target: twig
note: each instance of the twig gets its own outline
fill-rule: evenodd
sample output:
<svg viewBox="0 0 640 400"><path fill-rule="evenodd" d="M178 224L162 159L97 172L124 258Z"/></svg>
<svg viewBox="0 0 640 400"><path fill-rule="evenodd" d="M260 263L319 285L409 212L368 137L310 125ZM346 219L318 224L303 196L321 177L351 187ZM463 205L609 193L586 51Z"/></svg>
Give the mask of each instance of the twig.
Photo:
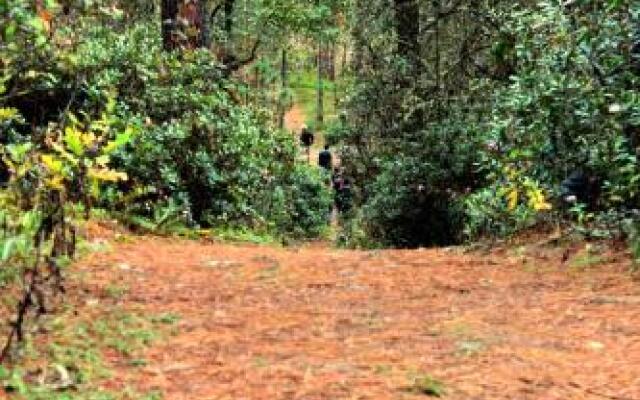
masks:
<svg viewBox="0 0 640 400"><path fill-rule="evenodd" d="M23 338L23 328L25 316L33 305L32 296L37 289L36 287L38 282L37 276L38 274L38 267L40 262L42 241L44 241L44 231L41 226L37 235L41 237L39 243L36 247L36 255L33 267L25 271L25 280L30 279L29 283L25 288L23 292L22 298L18 304L16 319L13 325L0 356L0 364L4 362L10 353L15 338L19 342L21 342Z"/></svg>

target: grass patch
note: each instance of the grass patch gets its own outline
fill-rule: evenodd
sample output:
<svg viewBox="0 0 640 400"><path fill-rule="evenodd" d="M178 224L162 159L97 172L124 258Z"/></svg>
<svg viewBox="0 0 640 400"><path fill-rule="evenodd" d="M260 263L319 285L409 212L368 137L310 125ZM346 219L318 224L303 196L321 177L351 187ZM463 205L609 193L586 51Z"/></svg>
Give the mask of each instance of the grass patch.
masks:
<svg viewBox="0 0 640 400"><path fill-rule="evenodd" d="M411 385L408 390L413 393L420 394L433 397L443 397L446 393L446 391L444 383L430 375L424 374L419 374L414 376L412 380L413 381Z"/></svg>
<svg viewBox="0 0 640 400"><path fill-rule="evenodd" d="M257 356L253 358L253 363L255 367L261 369L268 368L270 364L267 358L266 358L262 356Z"/></svg>
<svg viewBox="0 0 640 400"><path fill-rule="evenodd" d="M156 323L168 325L174 325L178 323L180 321L181 317L180 315L171 313L166 313L151 318L154 323Z"/></svg>
<svg viewBox="0 0 640 400"><path fill-rule="evenodd" d="M111 284L106 287L105 290L106 295L111 298L117 300L124 296L125 295L129 292L129 288L127 287L128 286Z"/></svg>
<svg viewBox="0 0 640 400"><path fill-rule="evenodd" d="M106 305L102 307L94 306L89 311L66 306L55 317L47 316L42 318L38 325L29 330L25 341L15 354L17 363L12 368L0 367L0 394L4 390L10 397L23 400L162 400L161 394L156 392L142 393L128 387L118 391L104 390L100 384L113 375L103 355L116 352L124 365L132 367L144 367L148 362L141 356L141 352L152 343L166 333L166 325L174 325L179 317L172 314L166 314L146 317L141 313L122 310L117 307Z"/></svg>
<svg viewBox="0 0 640 400"><path fill-rule="evenodd" d="M280 273L280 265L275 264L277 265L272 265L267 267L260 270L257 276L257 279L260 280L272 281L277 279L277 278Z"/></svg>
<svg viewBox="0 0 640 400"><path fill-rule="evenodd" d="M601 265L607 262L606 258L603 254L603 249L598 246L587 244L584 249L579 252L572 258L570 263L570 267L577 270L584 270Z"/></svg>
<svg viewBox="0 0 640 400"><path fill-rule="evenodd" d="M373 371L376 375L390 376L392 374L393 370L393 366L386 364L379 364L374 366Z"/></svg>
<svg viewBox="0 0 640 400"><path fill-rule="evenodd" d="M208 237L227 242L233 242L257 244L267 244L272 245L277 244L281 241L277 237L268 233L264 233L242 228L232 228L229 227L225 228L220 228L207 231Z"/></svg>
<svg viewBox="0 0 640 400"><path fill-rule="evenodd" d="M316 118L317 112L317 76L315 71L298 72L293 74L290 81L290 86L293 93L294 102L300 105L304 111L306 118L306 123L312 130L318 130ZM337 110L335 106L335 86L333 82L323 79L324 95L324 119L325 125L331 121L337 118Z"/></svg>
<svg viewBox="0 0 640 400"><path fill-rule="evenodd" d="M470 357L478 354L482 352L486 349L486 344L484 341L476 339L469 339L467 340L461 340L456 343L456 354L460 356L466 357Z"/></svg>

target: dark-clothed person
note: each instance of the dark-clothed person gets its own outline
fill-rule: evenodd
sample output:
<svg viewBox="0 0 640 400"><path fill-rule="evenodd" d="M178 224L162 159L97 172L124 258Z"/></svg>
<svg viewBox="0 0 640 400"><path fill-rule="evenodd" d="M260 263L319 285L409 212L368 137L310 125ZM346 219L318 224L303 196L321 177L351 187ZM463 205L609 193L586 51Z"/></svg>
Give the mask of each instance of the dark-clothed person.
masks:
<svg viewBox="0 0 640 400"><path fill-rule="evenodd" d="M324 147L324 150L319 153L318 160L318 165L322 168L328 171L330 171L332 167L332 155L329 149L328 145Z"/></svg>
<svg viewBox="0 0 640 400"><path fill-rule="evenodd" d="M304 147L308 148L312 146L314 142L314 135L306 126L302 128L302 129L300 137L301 143Z"/></svg>

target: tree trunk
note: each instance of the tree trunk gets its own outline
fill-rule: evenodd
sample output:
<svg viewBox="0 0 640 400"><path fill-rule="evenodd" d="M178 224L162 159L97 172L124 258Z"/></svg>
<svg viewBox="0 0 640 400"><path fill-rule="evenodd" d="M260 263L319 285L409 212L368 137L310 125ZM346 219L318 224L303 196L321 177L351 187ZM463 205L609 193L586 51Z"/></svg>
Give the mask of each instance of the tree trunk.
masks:
<svg viewBox="0 0 640 400"><path fill-rule="evenodd" d="M440 117L442 113L442 100L441 96L442 86L442 80L441 65L442 61L441 48L441 36L440 17L441 7L440 0L434 0L435 12L436 17L435 26L435 54L436 58L435 62L436 78L436 89L437 113Z"/></svg>
<svg viewBox="0 0 640 400"><path fill-rule="evenodd" d="M338 108L339 101L338 97L337 78L336 66L337 58L337 52L335 43L333 43L331 50L331 58L330 62L331 64L330 68L331 72L331 79L333 84L334 104L335 108Z"/></svg>
<svg viewBox="0 0 640 400"><path fill-rule="evenodd" d="M208 48L210 45L209 22L207 17L206 6L206 0L198 0L197 8L198 12L200 26L199 29L199 41L198 46L201 47Z"/></svg>
<svg viewBox="0 0 640 400"><path fill-rule="evenodd" d="M235 0L224 0L224 30L226 34L226 40L230 42L233 28L233 12L235 4Z"/></svg>
<svg viewBox="0 0 640 400"><path fill-rule="evenodd" d="M322 68L323 62L323 58L322 45L321 40L318 44L317 61L317 114L316 119L318 127L316 128L320 129L323 125L324 121L324 92Z"/></svg>
<svg viewBox="0 0 640 400"><path fill-rule="evenodd" d="M181 45L191 48L208 47L209 43L208 26L206 15L204 0L198 0L188 3L178 0L162 0L162 7L161 11L163 47L166 51L171 51L176 49ZM180 44L176 32L179 28L178 24L178 20L185 21L189 28L194 28L198 31L196 36L190 34L186 43L184 40Z"/></svg>
<svg viewBox="0 0 640 400"><path fill-rule="evenodd" d="M332 81L335 81L336 77L336 44L332 43L328 61L329 64L328 67L329 76Z"/></svg>
<svg viewBox="0 0 640 400"><path fill-rule="evenodd" d="M404 57L409 63L411 67L416 66L419 58L420 49L419 40L419 20L420 8L417 0L394 0L394 6L396 17L396 26L398 54Z"/></svg>
<svg viewBox="0 0 640 400"><path fill-rule="evenodd" d="M165 51L171 51L177 49L176 36L175 31L177 26L176 22L178 13L178 0L162 0L161 16L162 22L162 33L163 47Z"/></svg>
<svg viewBox="0 0 640 400"><path fill-rule="evenodd" d="M348 48L348 43L346 39L345 40L343 44L343 52L341 65L340 74L342 76L344 76L347 68Z"/></svg>
<svg viewBox="0 0 640 400"><path fill-rule="evenodd" d="M282 130L285 126L286 102L286 93L288 86L288 71L287 52L286 48L283 47L281 57L281 92L279 98L280 113L279 118L279 126Z"/></svg>
<svg viewBox="0 0 640 400"><path fill-rule="evenodd" d="M394 7L396 23L397 45L397 54L406 61L406 70L400 75L398 83L404 87L410 87L415 86L421 72L420 51L419 34L420 36L420 9L418 0L394 0ZM402 123L404 132L415 132L422 124L424 113L422 109L418 108L409 115L400 117L405 121Z"/></svg>

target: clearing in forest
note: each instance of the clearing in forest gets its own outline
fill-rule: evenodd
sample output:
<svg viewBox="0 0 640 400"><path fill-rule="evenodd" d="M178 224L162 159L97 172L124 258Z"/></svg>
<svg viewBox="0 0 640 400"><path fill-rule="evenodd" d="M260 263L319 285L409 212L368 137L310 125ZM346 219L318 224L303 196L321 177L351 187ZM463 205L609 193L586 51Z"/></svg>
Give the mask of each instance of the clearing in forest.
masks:
<svg viewBox="0 0 640 400"><path fill-rule="evenodd" d="M596 258L593 251L577 251L563 264L562 249L504 250L485 255L454 249L402 251L341 251L318 246L287 249L265 246L221 244L158 238L136 238L111 245L110 251L89 255L73 268L87 272L91 292L99 293L111 284L127 288L119 299L120 306L142 310L150 315L167 314L179 320L175 334L147 349L143 363L133 365L115 354L108 358L117 373L104 385L111 389L132 386L144 390L160 390L169 400L260 399L417 399L436 394L449 399L640 399L640 287L627 272L627 257L604 249Z"/></svg>

